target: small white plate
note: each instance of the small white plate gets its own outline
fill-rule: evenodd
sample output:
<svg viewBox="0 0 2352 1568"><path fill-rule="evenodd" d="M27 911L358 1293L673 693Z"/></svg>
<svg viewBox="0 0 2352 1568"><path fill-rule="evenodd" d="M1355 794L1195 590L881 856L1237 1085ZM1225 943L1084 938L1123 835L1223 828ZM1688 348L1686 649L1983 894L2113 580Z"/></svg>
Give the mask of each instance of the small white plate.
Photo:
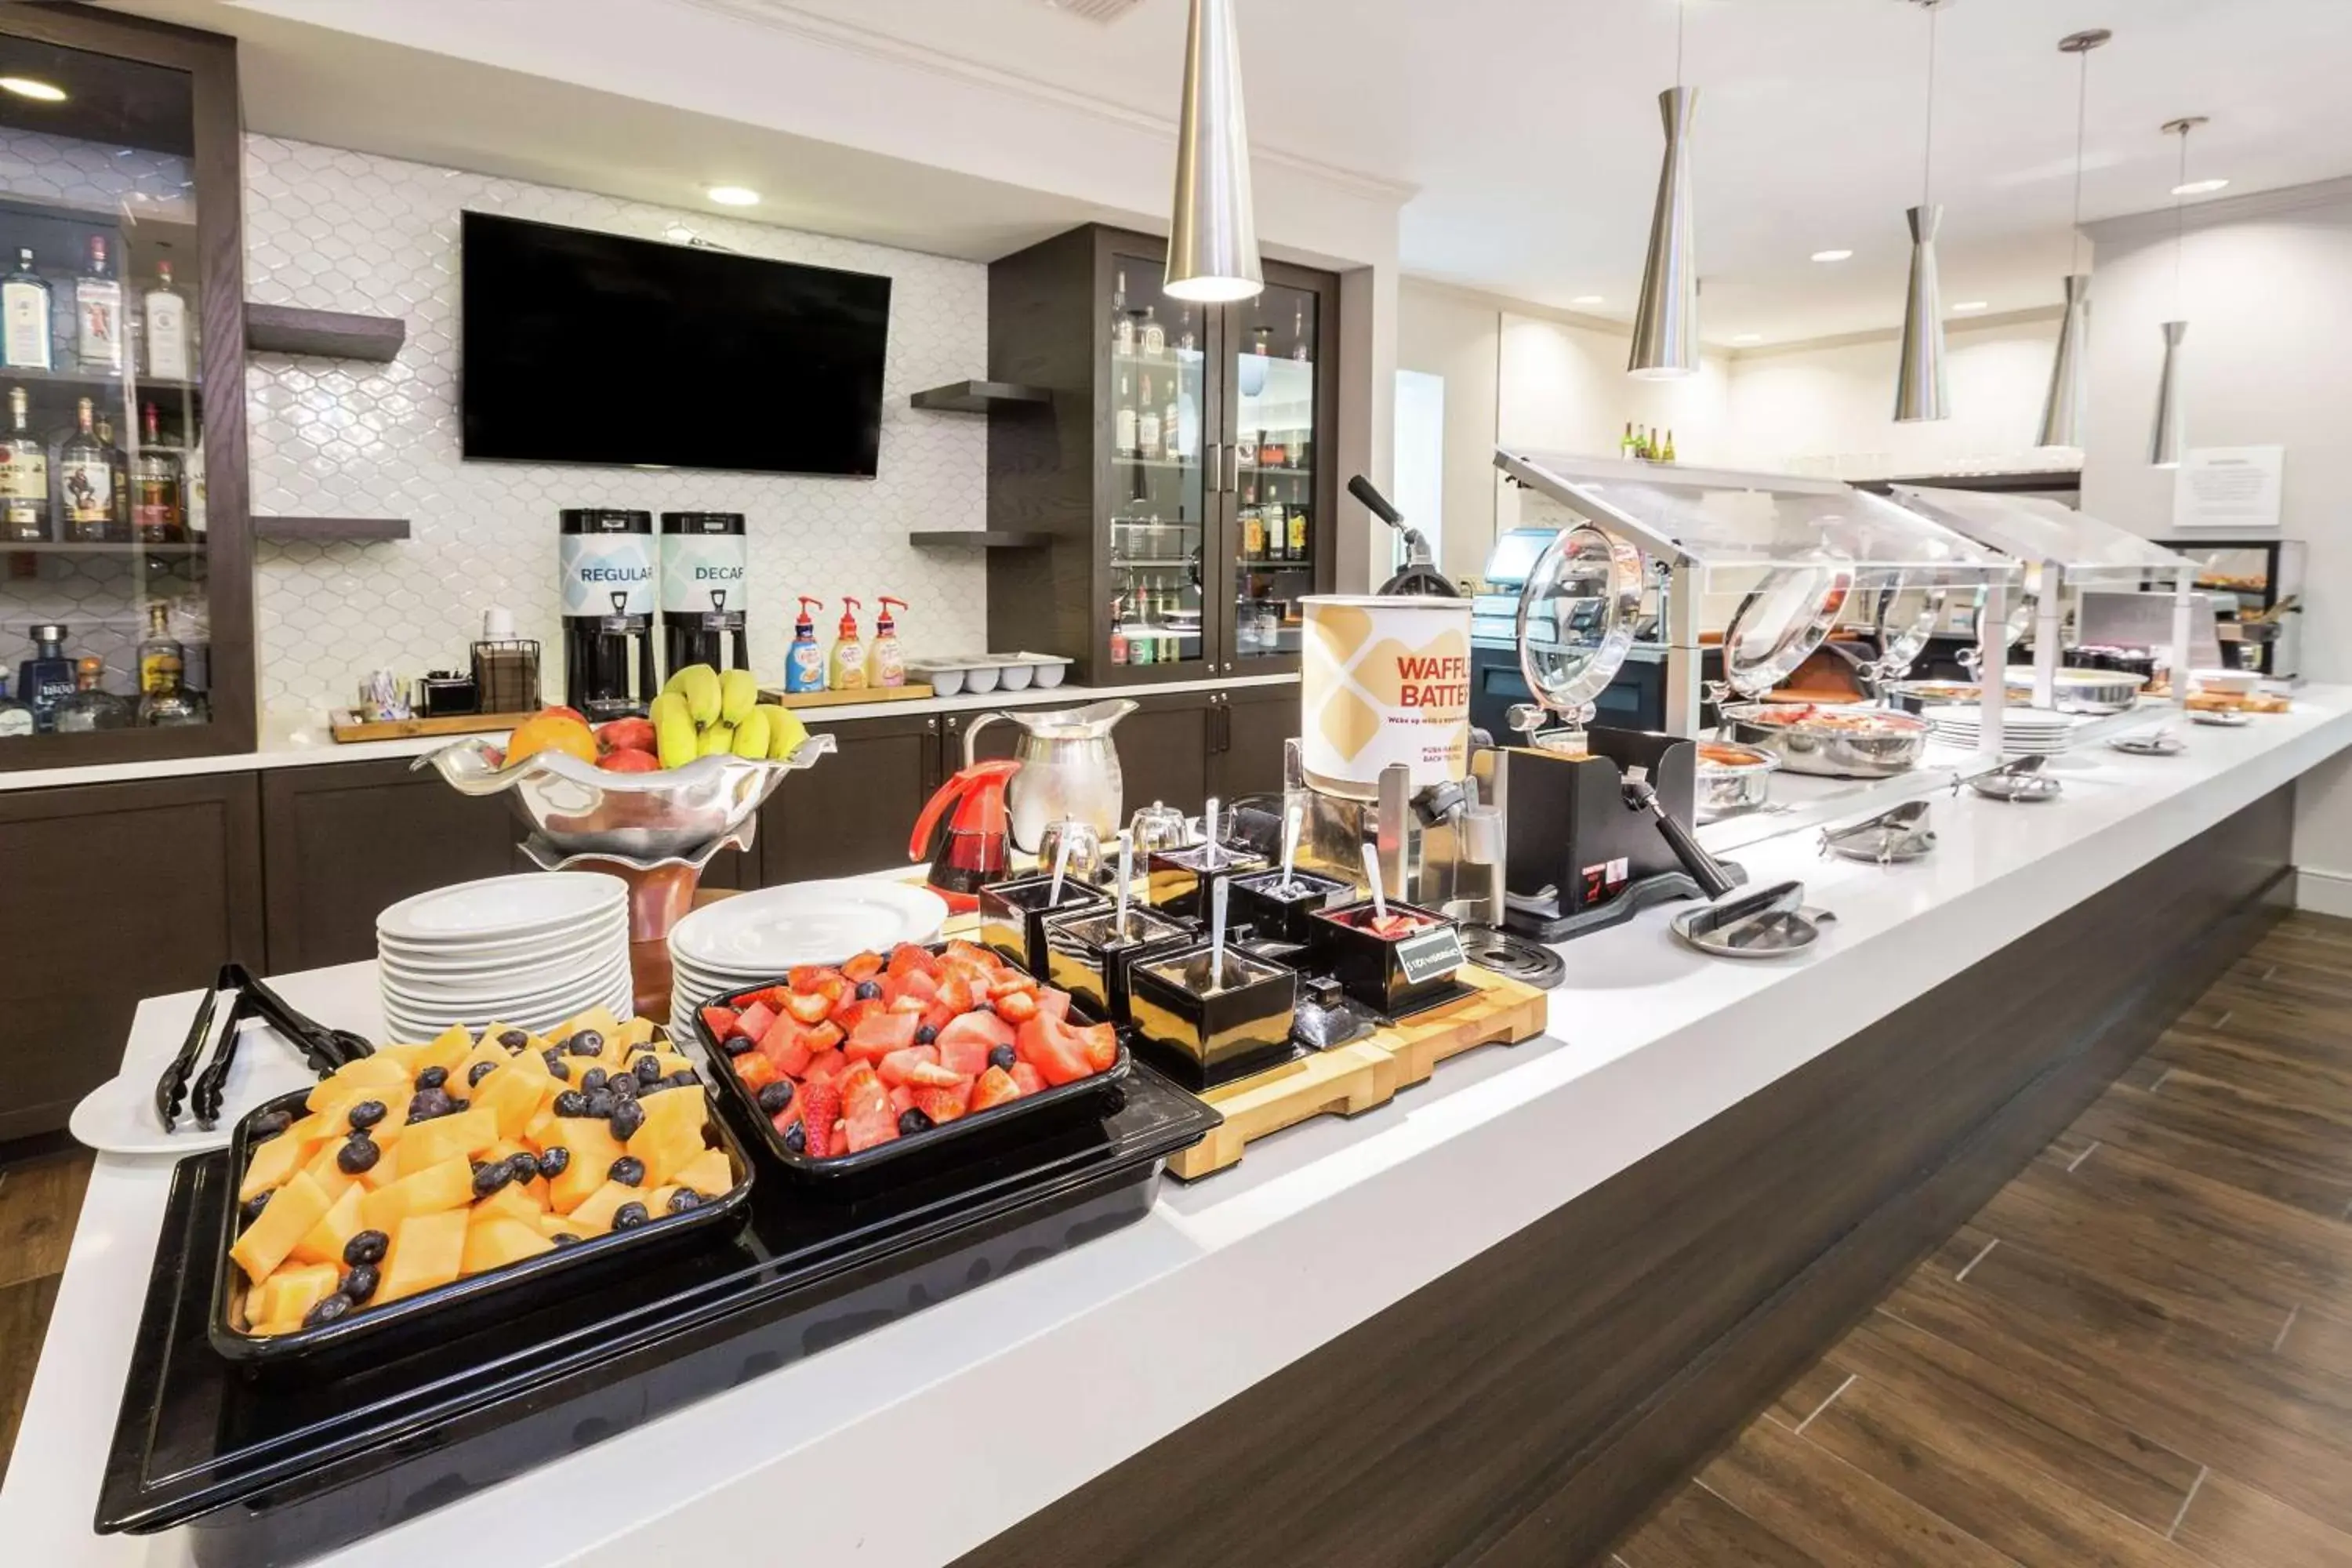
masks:
<svg viewBox="0 0 2352 1568"><path fill-rule="evenodd" d="M406 899L384 910L376 920L379 937L424 945L461 946L496 938L520 938L592 920L613 907L625 908L629 889L619 878L595 873L567 871L523 873L452 885Z"/></svg>
<svg viewBox="0 0 2352 1568"><path fill-rule="evenodd" d="M70 1114L68 1128L75 1140L99 1152L124 1155L185 1155L227 1146L236 1123L262 1103L318 1082L297 1047L257 1019L247 1023L224 1086L221 1113L212 1132L201 1131L184 1101L174 1131L165 1132L156 1118L152 1098L164 1064L153 1063L152 1069L118 1075L87 1094ZM191 1084L217 1049L217 1043L201 1058L191 1076Z"/></svg>
<svg viewBox="0 0 2352 1568"><path fill-rule="evenodd" d="M673 957L703 971L747 973L772 978L799 964L839 963L865 951L885 952L900 942L929 942L940 933L949 911L943 900L926 889L877 879L862 879L787 884L713 903L687 916L670 933Z"/></svg>

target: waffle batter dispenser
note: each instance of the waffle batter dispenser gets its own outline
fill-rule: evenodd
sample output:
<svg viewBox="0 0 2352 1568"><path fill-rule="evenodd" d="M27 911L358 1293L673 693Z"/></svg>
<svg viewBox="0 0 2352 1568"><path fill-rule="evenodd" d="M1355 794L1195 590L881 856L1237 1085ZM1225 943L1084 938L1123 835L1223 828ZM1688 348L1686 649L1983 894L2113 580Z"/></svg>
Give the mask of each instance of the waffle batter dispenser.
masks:
<svg viewBox="0 0 2352 1568"><path fill-rule="evenodd" d="M1650 811L1630 802L1623 785L1633 770L1642 770L1664 809L1684 825L1693 820L1696 743L1660 733L1595 727L1583 731L1584 754L1531 747L1499 748L1476 754L1477 768L1494 772L1493 795L1505 804L1505 928L1549 944L1612 926L1659 902L1706 896L1682 866ZM1725 868L1738 880L1738 868Z"/></svg>

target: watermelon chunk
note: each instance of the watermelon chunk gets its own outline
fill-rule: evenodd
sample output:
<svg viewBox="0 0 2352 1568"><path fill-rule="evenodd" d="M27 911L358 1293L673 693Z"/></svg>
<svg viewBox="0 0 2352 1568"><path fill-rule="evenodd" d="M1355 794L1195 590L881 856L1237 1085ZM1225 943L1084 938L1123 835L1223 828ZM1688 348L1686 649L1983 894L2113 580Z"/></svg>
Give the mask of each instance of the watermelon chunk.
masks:
<svg viewBox="0 0 2352 1568"><path fill-rule="evenodd" d="M877 1011L863 1017L850 1032L844 1053L855 1060L876 1061L913 1046L921 1022L916 1016Z"/></svg>
<svg viewBox="0 0 2352 1568"><path fill-rule="evenodd" d="M898 1136L898 1113L892 1107L887 1089L871 1069L861 1066L850 1068L841 1081L842 1113L846 1151L854 1153L894 1140Z"/></svg>
<svg viewBox="0 0 2352 1568"><path fill-rule="evenodd" d="M762 1039L777 1016L775 1011L761 1001L753 1001L737 1015L737 1028L744 1037L756 1040Z"/></svg>
<svg viewBox="0 0 2352 1568"><path fill-rule="evenodd" d="M1017 1062L1008 1075L1022 1094L1026 1095L1041 1092L1049 1086L1044 1077L1034 1066L1025 1060Z"/></svg>
<svg viewBox="0 0 2352 1568"><path fill-rule="evenodd" d="M908 1083L913 1070L917 1066L938 1067L940 1059L939 1049L932 1046L910 1046L903 1049L891 1052L880 1059L877 1070L883 1082L893 1087Z"/></svg>
<svg viewBox="0 0 2352 1568"><path fill-rule="evenodd" d="M981 1046L982 1058L997 1046L1016 1044L1016 1034L1013 1025L998 1015L992 1013L968 1013L954 1019L940 1031L938 1039L942 1061L948 1060L948 1051L962 1047L966 1041L976 1042Z"/></svg>
<svg viewBox="0 0 2352 1568"><path fill-rule="evenodd" d="M977 1079L988 1069L991 1047L976 1031L964 1031L951 1041L943 1036L937 1048L937 1058L942 1066L962 1077Z"/></svg>
<svg viewBox="0 0 2352 1568"><path fill-rule="evenodd" d="M1036 1003L1039 1013L1057 1020L1066 1020L1072 1001L1070 994L1056 989L1045 988L1037 994Z"/></svg>
<svg viewBox="0 0 2352 1568"><path fill-rule="evenodd" d="M776 1018L761 1040L758 1053L772 1062L782 1073L796 1078L806 1072L812 1054L806 1041L807 1031L792 1016L785 1015Z"/></svg>
<svg viewBox="0 0 2352 1568"><path fill-rule="evenodd" d="M1035 1068L1048 1084L1059 1086L1088 1077L1093 1072L1077 1040L1065 1026L1044 1018L1033 1018L1020 1027L1015 1048L1022 1061Z"/></svg>
<svg viewBox="0 0 2352 1568"><path fill-rule="evenodd" d="M735 1037L739 1032L740 1015L736 1010L712 1004L700 1009L700 1018L715 1041L724 1042Z"/></svg>

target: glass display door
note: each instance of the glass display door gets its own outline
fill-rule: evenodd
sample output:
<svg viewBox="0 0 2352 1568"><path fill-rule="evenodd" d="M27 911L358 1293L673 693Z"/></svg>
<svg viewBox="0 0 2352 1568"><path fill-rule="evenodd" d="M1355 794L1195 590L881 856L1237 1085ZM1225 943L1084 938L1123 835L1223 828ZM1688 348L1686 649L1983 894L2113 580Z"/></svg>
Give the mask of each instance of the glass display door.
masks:
<svg viewBox="0 0 2352 1568"><path fill-rule="evenodd" d="M1302 632L1298 601L1318 588L1317 542L1328 537L1328 520L1318 517L1318 460L1324 442L1324 388L1318 363L1325 301L1318 290L1276 281L1270 271L1268 285L1258 300L1231 307L1234 456L1231 470L1234 524L1228 538L1232 655L1237 668L1246 673L1253 662L1298 657Z"/></svg>
<svg viewBox="0 0 2352 1568"><path fill-rule="evenodd" d="M1110 489L1106 500L1111 593L1109 661L1131 668L1189 665L1207 674L1217 631L1207 624L1206 569L1219 486L1207 470L1215 429L1207 377L1217 328L1213 310L1169 298L1160 290L1166 264L1160 256L1114 254L1108 332L1111 376Z"/></svg>

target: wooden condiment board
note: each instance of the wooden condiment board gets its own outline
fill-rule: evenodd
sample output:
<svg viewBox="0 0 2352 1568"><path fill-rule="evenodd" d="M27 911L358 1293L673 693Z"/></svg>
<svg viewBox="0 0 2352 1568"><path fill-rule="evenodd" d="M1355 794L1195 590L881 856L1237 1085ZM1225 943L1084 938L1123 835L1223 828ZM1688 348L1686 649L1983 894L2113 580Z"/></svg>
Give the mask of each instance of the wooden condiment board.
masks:
<svg viewBox="0 0 2352 1568"><path fill-rule="evenodd" d="M1479 993L1359 1040L1209 1090L1201 1097L1222 1112L1226 1121L1202 1142L1169 1158L1167 1170L1188 1181L1236 1164L1250 1142L1325 1114L1354 1115L1388 1102L1399 1090L1429 1079L1439 1063L1483 1045L1520 1043L1545 1031L1549 1004L1544 992L1471 965L1458 975Z"/></svg>
<svg viewBox="0 0 2352 1568"><path fill-rule="evenodd" d="M934 695L932 687L925 683L910 683L902 686L801 692L788 692L778 689L762 689L760 695L761 701L795 709L805 709L927 699Z"/></svg>
<svg viewBox="0 0 2352 1568"><path fill-rule="evenodd" d="M330 731L336 743L346 743L438 736L451 736L510 731L532 717L531 713L473 714L388 721L364 721L354 710L341 710L330 713Z"/></svg>

